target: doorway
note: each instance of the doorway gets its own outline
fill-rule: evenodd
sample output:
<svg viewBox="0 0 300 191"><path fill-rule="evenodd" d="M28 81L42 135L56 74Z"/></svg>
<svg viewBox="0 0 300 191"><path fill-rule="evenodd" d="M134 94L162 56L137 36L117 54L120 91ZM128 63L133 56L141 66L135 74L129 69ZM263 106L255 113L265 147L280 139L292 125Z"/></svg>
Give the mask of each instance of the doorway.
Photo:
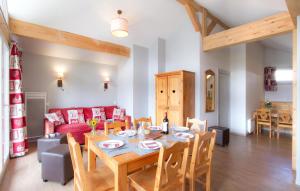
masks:
<svg viewBox="0 0 300 191"><path fill-rule="evenodd" d="M230 128L229 127L230 121L230 73L226 71L222 70L219 70L219 112L219 126L226 127Z"/></svg>

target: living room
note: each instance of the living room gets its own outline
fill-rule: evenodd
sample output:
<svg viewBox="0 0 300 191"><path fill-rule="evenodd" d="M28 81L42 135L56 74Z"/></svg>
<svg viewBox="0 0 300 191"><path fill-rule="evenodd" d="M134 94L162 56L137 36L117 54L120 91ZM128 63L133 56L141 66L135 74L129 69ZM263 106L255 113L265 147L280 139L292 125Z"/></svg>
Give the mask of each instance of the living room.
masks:
<svg viewBox="0 0 300 191"><path fill-rule="evenodd" d="M298 74L289 82L289 91L282 90L280 100L270 100L287 102L293 110L293 122L289 132L276 139L276 128L270 140L264 128L263 133L256 135L254 113L260 106L261 101L268 101L275 96L270 92L264 92L264 68L269 66L278 67L275 63L288 63L287 68L297 74L297 49L300 45L295 39L299 31L293 23L294 16L299 14L299 5L293 1L265 2L256 1L242 3L238 2L197 0L159 1L143 2L132 0L107 2L103 1L46 1L42 4L35 0L26 1L10 0L2 2L3 27L1 27L3 68L1 72L4 77L1 82L1 107L1 123L4 128L1 132L1 190L76 190L76 173L66 182L53 181L45 177L49 168L43 167L46 163L39 149L39 144L49 146L52 136L65 136L58 141L67 143L67 133L71 133L77 143L81 144L83 158L88 170L108 168L100 154L94 153L97 157L89 153L92 148L90 133L105 133L110 124L121 119L123 131L134 129L139 134L138 125L148 126L148 122L135 125L135 119L150 118L151 126L160 127L164 120L166 111L171 134L173 128L186 127L187 118L194 118L206 123L206 129L221 126L230 132L230 144L224 147L215 145L211 166L212 172L211 183L207 183L206 190L240 190L245 184L248 189L265 190L298 189L298 173L297 166L299 162L296 150L300 148L296 138L297 116L298 107L296 103L299 87L294 84ZM16 94L24 94L22 103L26 108L17 108L16 112L21 110L22 120L26 118L26 123L19 134L23 139L21 146L13 146L15 139L9 139L9 131L14 138L13 117L9 117L9 104L12 116L14 110L12 100L19 100L9 96L9 84L21 80L20 92L10 92ZM116 178L118 173L111 168L101 175L111 177L114 190L127 190L127 182ZM10 53L10 64L15 63L21 64L19 78L9 80L9 68L8 53ZM277 178L272 179L271 183L264 182L276 166L283 166L274 171L285 177L276 183ZM260 157L266 160L273 156L273 165L246 165L256 161ZM123 37L117 37L113 28L114 19L118 20ZM64 121L61 125L52 124L51 113L55 113L58 119L60 114ZM89 123L94 117L94 113L99 113L100 120L95 127ZM74 125L70 116L75 112L79 122L81 114L85 119ZM287 41L290 48L279 51L281 41ZM248 34L247 23L253 23L253 34ZM169 100L166 105L159 105L163 99ZM242 173L243 178L240 182L235 180ZM129 172L128 184L134 179ZM26 177L32 171L33 181ZM289 55L287 60L280 60L284 55ZM172 100L172 94L182 98ZM246 179L254 180L258 183L248 183ZM172 80L164 87L165 79ZM235 164L232 168L222 163ZM182 111L178 110L180 104L184 104ZM235 36L240 30L243 37ZM288 84L279 83L279 88ZM173 80L173 75L181 77ZM201 184L195 186L200 191ZM274 4L274 8L269 7L270 3ZM212 138L214 133L207 132ZM114 158L123 157L116 154ZM225 40L228 36L233 40ZM11 53L17 48L16 54ZM124 141L128 146L130 141ZM263 148L264 152L257 148Z"/></svg>

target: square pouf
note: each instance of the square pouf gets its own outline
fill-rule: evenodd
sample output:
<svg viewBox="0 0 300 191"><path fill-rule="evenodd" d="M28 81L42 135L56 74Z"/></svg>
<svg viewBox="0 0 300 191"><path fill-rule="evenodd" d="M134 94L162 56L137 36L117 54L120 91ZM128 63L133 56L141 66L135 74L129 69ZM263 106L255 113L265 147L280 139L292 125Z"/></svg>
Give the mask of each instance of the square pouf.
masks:
<svg viewBox="0 0 300 191"><path fill-rule="evenodd" d="M44 152L43 151L41 155L42 161L42 178L44 182L50 181L59 182L63 185L64 185L70 180L73 178L73 169L70 154L69 149L67 144L62 144L54 147Z"/></svg>
<svg viewBox="0 0 300 191"><path fill-rule="evenodd" d="M216 130L216 144L219 145L224 146L229 144L229 140L230 134L229 128L217 126L213 126L208 128L208 131Z"/></svg>
<svg viewBox="0 0 300 191"><path fill-rule="evenodd" d="M52 138L41 138L37 140L37 147L38 161L41 162L41 153L60 144L67 144L67 139L66 135L62 134L59 134Z"/></svg>

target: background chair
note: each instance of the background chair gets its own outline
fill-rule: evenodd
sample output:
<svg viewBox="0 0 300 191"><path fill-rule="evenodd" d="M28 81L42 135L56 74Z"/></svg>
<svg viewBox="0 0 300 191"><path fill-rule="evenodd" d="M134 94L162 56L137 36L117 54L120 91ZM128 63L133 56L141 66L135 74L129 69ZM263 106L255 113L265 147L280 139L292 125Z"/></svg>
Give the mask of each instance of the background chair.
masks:
<svg viewBox="0 0 300 191"><path fill-rule="evenodd" d="M271 111L268 109L259 109L257 110L256 119L256 131L258 135L259 131L261 134L261 127L263 126L269 128L270 132L269 130L269 136L271 139L272 135L272 124Z"/></svg>
<svg viewBox="0 0 300 191"><path fill-rule="evenodd" d="M201 136L198 134L195 135L195 139L194 144L191 161L190 168L188 172L187 173L187 178L189 179L190 189L191 191L195 191L196 189L196 182L203 183L200 178L204 176L205 176L205 181L204 186L205 184L206 191L210 191L211 183L211 170L212 156L215 143L216 133L215 129L212 132L208 132Z"/></svg>
<svg viewBox="0 0 300 191"><path fill-rule="evenodd" d="M139 171L133 174L129 175L129 185L138 191L152 190L156 191L173 190L177 190L179 187L183 191L185 190L185 177L187 165L188 151L188 144L179 142L167 149L163 147L161 147L159 155L158 164L157 166L154 166L145 170Z"/></svg>
<svg viewBox="0 0 300 191"><path fill-rule="evenodd" d="M117 121L113 121L115 122L105 122L104 125L104 131L105 135L108 135L109 134L109 130L112 129L114 130L114 134L115 133L119 131L122 131L122 127L126 127L126 129L129 129L128 124L125 120L125 122Z"/></svg>
<svg viewBox="0 0 300 191"><path fill-rule="evenodd" d="M114 178L113 174L110 170L109 168L105 168L105 165L101 168L87 172L85 169L81 152L79 144L77 143L70 133L68 133L67 136L68 142L74 173L74 190L77 191L96 191L113 190L113 182Z"/></svg>
<svg viewBox="0 0 300 191"><path fill-rule="evenodd" d="M282 110L278 111L277 128L277 137L279 140L279 134L280 129L292 129L292 124L293 120L291 111L289 110Z"/></svg>
<svg viewBox="0 0 300 191"><path fill-rule="evenodd" d="M141 117L143 118L134 119L134 120L133 124L135 129L138 129L139 128L139 124L143 122L151 123L149 124L152 125L152 121L151 117L147 118L145 117Z"/></svg>
<svg viewBox="0 0 300 191"><path fill-rule="evenodd" d="M207 120L204 120L202 121L198 119L194 118L187 118L186 123L186 127L191 128L189 129L194 130L198 132L207 132L208 130Z"/></svg>

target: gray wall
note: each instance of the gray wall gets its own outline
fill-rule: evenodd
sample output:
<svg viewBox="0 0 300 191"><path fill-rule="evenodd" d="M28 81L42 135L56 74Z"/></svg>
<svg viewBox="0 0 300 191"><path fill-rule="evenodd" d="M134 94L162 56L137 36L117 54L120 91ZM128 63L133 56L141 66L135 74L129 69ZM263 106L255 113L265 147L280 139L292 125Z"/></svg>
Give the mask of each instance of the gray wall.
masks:
<svg viewBox="0 0 300 191"><path fill-rule="evenodd" d="M116 79L117 75L117 70L116 66L93 63L89 63L82 61L77 61L51 57L37 55L25 52L23 55L24 62L23 71L23 85L25 92L47 92L47 103L48 107L59 107L82 106L110 105L116 103L117 97ZM57 87L57 71L64 70L64 78L63 82L64 86L64 91ZM103 83L105 76L109 76L111 83L108 90L104 92Z"/></svg>

